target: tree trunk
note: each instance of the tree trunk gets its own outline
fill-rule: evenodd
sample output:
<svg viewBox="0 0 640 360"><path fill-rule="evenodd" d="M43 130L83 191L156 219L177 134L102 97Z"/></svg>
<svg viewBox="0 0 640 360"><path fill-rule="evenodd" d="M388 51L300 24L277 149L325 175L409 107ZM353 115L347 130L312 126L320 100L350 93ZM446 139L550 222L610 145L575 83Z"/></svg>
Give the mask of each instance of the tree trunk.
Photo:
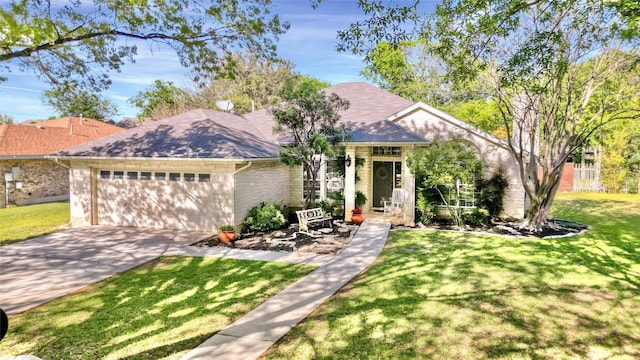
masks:
<svg viewBox="0 0 640 360"><path fill-rule="evenodd" d="M530 181L528 186L536 191L529 191L526 193L530 194L530 204L526 210L525 217L522 223L521 227L527 229L532 232L539 232L548 226L548 220L552 204L560 184L564 163L560 166L555 167L550 171L544 171L540 179L535 178ZM531 186L532 181L534 184Z"/></svg>

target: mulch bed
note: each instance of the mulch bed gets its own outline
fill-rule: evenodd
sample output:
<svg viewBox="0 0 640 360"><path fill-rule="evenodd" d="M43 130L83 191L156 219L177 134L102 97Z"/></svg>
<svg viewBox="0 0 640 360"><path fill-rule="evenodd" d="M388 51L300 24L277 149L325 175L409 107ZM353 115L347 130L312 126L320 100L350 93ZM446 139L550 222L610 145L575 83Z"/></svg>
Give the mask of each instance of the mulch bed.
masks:
<svg viewBox="0 0 640 360"><path fill-rule="evenodd" d="M286 229L260 233L247 233L243 234L233 242L228 244L220 242L216 236L212 238L195 243L191 246L206 247L220 246L240 249L290 252L294 251L308 253L337 255L350 243L352 234L359 226L335 222L332 228L321 228L313 229L308 232L300 232L295 224Z"/></svg>
<svg viewBox="0 0 640 360"><path fill-rule="evenodd" d="M521 237L551 238L572 236L590 228L586 225L571 221L559 219L551 219L548 226L541 231L537 232L530 232L529 230L520 228L518 221L509 221L497 222L489 226L472 226L466 225L462 228L456 227L448 223L441 222L441 223L436 222L428 226L422 225L416 226L422 228L431 228L441 230L480 232L491 234L507 235ZM397 229L404 228L402 226Z"/></svg>

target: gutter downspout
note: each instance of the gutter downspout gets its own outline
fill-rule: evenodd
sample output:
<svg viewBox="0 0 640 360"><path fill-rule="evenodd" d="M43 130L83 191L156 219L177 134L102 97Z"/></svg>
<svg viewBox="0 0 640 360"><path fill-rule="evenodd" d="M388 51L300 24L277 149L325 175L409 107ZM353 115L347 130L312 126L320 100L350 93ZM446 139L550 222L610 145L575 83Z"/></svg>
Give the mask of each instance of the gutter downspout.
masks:
<svg viewBox="0 0 640 360"><path fill-rule="evenodd" d="M70 166L68 166L60 162L59 163L59 158L52 158L56 164L57 164L68 169L71 169Z"/></svg>
<svg viewBox="0 0 640 360"><path fill-rule="evenodd" d="M237 226L235 216L236 218L236 204L237 200L236 175L241 172L246 170L252 166L252 161L249 161L246 165L232 172L233 180L233 194L234 198L233 201L233 217L232 222L235 227L236 224Z"/></svg>

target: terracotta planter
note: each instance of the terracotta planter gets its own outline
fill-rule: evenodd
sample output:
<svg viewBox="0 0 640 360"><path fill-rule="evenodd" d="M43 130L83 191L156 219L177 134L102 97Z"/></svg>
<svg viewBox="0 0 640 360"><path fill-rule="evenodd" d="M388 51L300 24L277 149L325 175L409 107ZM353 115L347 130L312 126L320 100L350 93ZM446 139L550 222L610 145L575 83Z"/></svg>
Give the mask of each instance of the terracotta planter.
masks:
<svg viewBox="0 0 640 360"><path fill-rule="evenodd" d="M360 209L353 209L352 212L351 220L353 224L360 225L364 220L364 218L362 214L362 210Z"/></svg>
<svg viewBox="0 0 640 360"><path fill-rule="evenodd" d="M223 231L219 233L219 240L224 243L229 243L235 239L236 238L236 234L234 230L231 230L227 231Z"/></svg>

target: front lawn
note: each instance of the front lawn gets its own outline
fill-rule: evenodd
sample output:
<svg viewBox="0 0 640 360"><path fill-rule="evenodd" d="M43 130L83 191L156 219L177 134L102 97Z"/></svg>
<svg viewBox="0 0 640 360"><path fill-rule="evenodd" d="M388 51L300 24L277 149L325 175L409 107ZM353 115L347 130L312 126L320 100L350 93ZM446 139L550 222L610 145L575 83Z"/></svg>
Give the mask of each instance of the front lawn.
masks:
<svg viewBox="0 0 640 360"><path fill-rule="evenodd" d="M593 230L578 237L559 239L521 239L432 231L400 231L392 233L385 249L375 264L348 285L271 348L265 357L277 359L603 359L640 359L640 207L640 195L578 194L561 194L556 202L554 216L593 225Z"/></svg>
<svg viewBox="0 0 640 360"><path fill-rule="evenodd" d="M11 318L9 332L0 343L0 355L29 353L45 359L177 359L258 305L313 269L309 266L240 260L182 257L165 257L96 284L79 293L59 299Z"/></svg>
<svg viewBox="0 0 640 360"><path fill-rule="evenodd" d="M59 229L59 227L68 224L70 220L69 202L55 202L53 203L39 204L26 206L0 209L0 246L25 240L31 238L51 233Z"/></svg>

